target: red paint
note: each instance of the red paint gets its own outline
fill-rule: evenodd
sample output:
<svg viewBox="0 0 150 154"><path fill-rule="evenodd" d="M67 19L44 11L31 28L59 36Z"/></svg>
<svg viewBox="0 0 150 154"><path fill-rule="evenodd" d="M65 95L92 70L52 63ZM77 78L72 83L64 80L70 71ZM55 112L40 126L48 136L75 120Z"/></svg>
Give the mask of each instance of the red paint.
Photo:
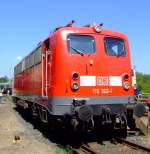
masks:
<svg viewBox="0 0 150 154"><path fill-rule="evenodd" d="M19 74L14 76L14 93L17 95L37 95L42 96L46 95L46 86L48 87L48 96L108 96L133 96L132 79L131 69L130 54L128 40L126 36L120 33L114 32L107 30L103 30L99 33L96 33L93 27L78 27L80 28L72 27L65 27L58 30L49 36L46 40L42 42L41 47L42 45L42 62L34 67L30 68ZM81 76L98 76L96 77L102 76L106 77L111 76L122 76L127 73L129 76L128 83L129 81L130 86L129 90L125 91L123 87L109 87L106 83L109 81L105 81L105 85L100 85L93 87L79 87L79 90L72 92L71 85L74 80L72 78L72 73L77 72ZM69 54L67 46L67 41L63 40L62 33L65 30L71 31L71 33L86 35L90 35L94 37L96 44L96 53L94 54L81 56L80 54ZM106 36L109 37L120 38L125 41L126 55L125 57L108 56L105 52L104 39ZM46 85L46 42L50 41L49 50L50 53L48 59L48 84ZM112 93L101 94L103 93L97 94L93 93L93 88L101 90L102 89L112 89ZM80 77L74 82L78 82L80 85ZM100 80L96 82L100 83Z"/></svg>

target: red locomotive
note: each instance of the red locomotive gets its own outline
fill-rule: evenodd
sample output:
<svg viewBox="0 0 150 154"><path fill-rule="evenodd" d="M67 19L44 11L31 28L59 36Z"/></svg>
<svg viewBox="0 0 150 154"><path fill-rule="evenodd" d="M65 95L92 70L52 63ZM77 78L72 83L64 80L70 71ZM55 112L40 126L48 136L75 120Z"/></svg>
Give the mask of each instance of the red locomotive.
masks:
<svg viewBox="0 0 150 154"><path fill-rule="evenodd" d="M112 129L126 132L127 123L126 116L126 105L133 102L133 96L132 77L129 46L127 37L123 34L102 29L102 24L93 25L95 26L88 25L81 27L73 27L72 22L65 26L56 28L47 39L40 43L39 43L37 47L14 68L14 100L16 104L22 106L26 109L31 109L33 116L39 116L42 121L46 123L60 123L63 127L75 130L79 129L85 131L91 129L96 130L102 126L108 126Z"/></svg>

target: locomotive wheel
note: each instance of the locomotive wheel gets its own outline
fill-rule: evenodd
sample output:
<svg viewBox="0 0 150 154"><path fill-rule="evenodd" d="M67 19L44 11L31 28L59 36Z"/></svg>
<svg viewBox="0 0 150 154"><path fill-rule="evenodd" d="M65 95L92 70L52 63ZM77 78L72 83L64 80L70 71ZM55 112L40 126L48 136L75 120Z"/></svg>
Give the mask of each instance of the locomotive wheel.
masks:
<svg viewBox="0 0 150 154"><path fill-rule="evenodd" d="M135 118L134 120L133 116L133 115L127 118L128 124L129 129L130 127L130 130L136 130Z"/></svg>
<svg viewBox="0 0 150 154"><path fill-rule="evenodd" d="M114 133L115 137L117 137L126 138L127 136L127 128L123 128L121 129L115 130L115 135Z"/></svg>
<svg viewBox="0 0 150 154"><path fill-rule="evenodd" d="M122 138L126 138L127 136L127 128L123 128L125 129L121 129L120 132Z"/></svg>
<svg viewBox="0 0 150 154"><path fill-rule="evenodd" d="M127 110L127 124L130 129L131 130L135 130L136 128L135 119L133 117L133 108L131 108Z"/></svg>

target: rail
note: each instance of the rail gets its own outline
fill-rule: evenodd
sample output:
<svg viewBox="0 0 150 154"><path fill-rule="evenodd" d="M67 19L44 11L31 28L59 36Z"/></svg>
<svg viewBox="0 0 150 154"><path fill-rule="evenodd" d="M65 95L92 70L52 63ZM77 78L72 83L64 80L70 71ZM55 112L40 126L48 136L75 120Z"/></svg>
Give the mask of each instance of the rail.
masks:
<svg viewBox="0 0 150 154"><path fill-rule="evenodd" d="M150 152L150 148L140 145L125 139L120 138L116 138L117 140L117 142L122 143L134 149L136 149L141 150L146 152Z"/></svg>

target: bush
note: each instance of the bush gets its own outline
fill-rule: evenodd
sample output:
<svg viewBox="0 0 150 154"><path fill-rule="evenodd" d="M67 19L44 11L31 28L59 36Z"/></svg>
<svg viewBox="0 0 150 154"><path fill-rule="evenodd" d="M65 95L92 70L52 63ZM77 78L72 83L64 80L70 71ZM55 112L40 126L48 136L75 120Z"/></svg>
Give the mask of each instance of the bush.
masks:
<svg viewBox="0 0 150 154"><path fill-rule="evenodd" d="M137 86L139 89L141 91L145 93L150 93L150 75L148 74L144 74L137 72L136 74Z"/></svg>

